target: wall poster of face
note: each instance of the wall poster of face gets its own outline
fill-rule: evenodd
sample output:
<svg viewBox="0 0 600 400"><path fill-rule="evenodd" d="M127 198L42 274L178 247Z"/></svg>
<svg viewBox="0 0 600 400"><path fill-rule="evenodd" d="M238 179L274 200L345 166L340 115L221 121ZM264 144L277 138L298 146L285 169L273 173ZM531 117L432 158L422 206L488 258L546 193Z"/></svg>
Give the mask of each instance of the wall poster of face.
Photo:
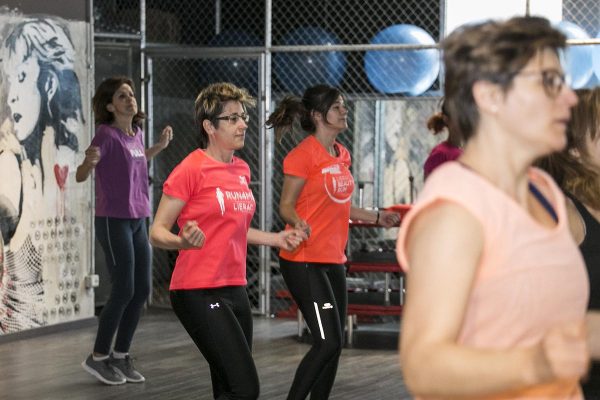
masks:
<svg viewBox="0 0 600 400"><path fill-rule="evenodd" d="M89 317L94 315L93 291L85 288L85 276L90 273L91 248L90 223L91 190L89 184L76 184L75 179L76 167L82 159L90 138L89 117L90 69L89 24L81 21L68 21L50 16L30 16L0 11L0 335Z"/></svg>

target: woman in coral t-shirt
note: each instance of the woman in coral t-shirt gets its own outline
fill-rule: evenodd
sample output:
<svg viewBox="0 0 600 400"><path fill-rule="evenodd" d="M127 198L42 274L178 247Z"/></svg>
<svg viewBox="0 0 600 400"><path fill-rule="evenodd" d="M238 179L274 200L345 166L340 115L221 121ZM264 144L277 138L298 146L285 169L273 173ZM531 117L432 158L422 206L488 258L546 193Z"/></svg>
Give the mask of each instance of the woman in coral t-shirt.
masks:
<svg viewBox="0 0 600 400"><path fill-rule="evenodd" d="M174 169L164 184L163 193L150 233L151 244L166 249L178 249L179 253L170 285L170 296L174 311L210 366L214 399L233 398L256 399L259 394L259 381L252 355L252 315L246 292L246 252L248 243L275 246L292 251L306 235L302 231L294 230L275 233L265 232L249 227L256 207L250 185L250 170L246 163L232 154L243 147L249 117L245 109L256 101L246 91L228 83L217 83L208 86L197 96L195 108L201 136L206 148L193 151ZM180 230L179 235L172 234L171 229L176 220Z"/></svg>
<svg viewBox="0 0 600 400"><path fill-rule="evenodd" d="M369 210L353 207L351 203L354 181L350 171L351 161L349 151L336 140L337 136L348 128L347 121L348 110L339 89L319 84L306 90L302 98L285 97L267 121L267 125L273 127L279 140L283 134L292 129L295 119L299 118L300 125L304 131L310 134L287 155L284 161L284 180L280 203L280 213L283 220L291 227L304 230L310 237L294 251L281 250L280 255L281 273L293 297L301 311L312 333L313 343L297 370L288 398L293 399L305 399L309 392L313 398L327 398L332 388L343 343L344 328L347 300L345 273L345 252L350 218L375 223L387 227L395 226L400 220L400 215L393 212Z"/></svg>

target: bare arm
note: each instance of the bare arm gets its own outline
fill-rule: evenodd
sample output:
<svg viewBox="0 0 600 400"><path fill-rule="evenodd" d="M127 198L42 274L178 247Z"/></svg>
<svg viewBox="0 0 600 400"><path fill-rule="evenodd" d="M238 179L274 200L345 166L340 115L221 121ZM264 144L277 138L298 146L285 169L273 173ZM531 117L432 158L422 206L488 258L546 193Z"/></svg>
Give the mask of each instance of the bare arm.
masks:
<svg viewBox="0 0 600 400"><path fill-rule="evenodd" d="M249 244L264 245L281 248L290 251L296 248L301 242L307 238L306 234L303 231L295 229L276 232L266 232L258 229L250 228L247 234L247 239Z"/></svg>
<svg viewBox="0 0 600 400"><path fill-rule="evenodd" d="M400 221L400 214L384 210L369 210L352 206L350 213L350 219L354 220L358 220L366 222L374 223L387 228L393 227L398 225Z"/></svg>
<svg viewBox="0 0 600 400"><path fill-rule="evenodd" d="M565 200L570 231L575 241L578 245L582 243L585 237L585 224L579 212L573 202L570 198L566 197Z"/></svg>
<svg viewBox="0 0 600 400"><path fill-rule="evenodd" d="M588 311L587 316L588 337L588 341L589 345L591 358L595 360L600 360L600 311Z"/></svg>
<svg viewBox="0 0 600 400"><path fill-rule="evenodd" d="M78 166L76 173L76 182L82 182L86 180L94 169L100 160L101 159L101 155L99 147L95 146L90 146L85 151L85 158L81 165Z"/></svg>
<svg viewBox="0 0 600 400"><path fill-rule="evenodd" d="M288 225L304 231L308 235L310 235L311 228L306 222L299 217L295 209L298 198L305 184L305 179L291 175L284 175L284 180L280 199L279 212L281 217Z"/></svg>
<svg viewBox="0 0 600 400"><path fill-rule="evenodd" d="M148 161L150 160L159 153L166 148L167 148L170 142L173 138L173 131L171 126L166 126L161 133L159 140L156 144L149 148L145 149L145 155Z"/></svg>
<svg viewBox="0 0 600 400"><path fill-rule="evenodd" d="M463 208L454 204L442 203L424 211L418 215L409 229L406 247L410 268L401 337L401 361L407 386L414 394L424 396L479 396L521 389L538 384L559 379L577 380L585 371L587 351L583 324L566 325L548 333L541 343L528 348L499 350L470 348L457 343L458 338L483 246L481 224Z"/></svg>
<svg viewBox="0 0 600 400"><path fill-rule="evenodd" d="M171 229L186 203L179 199L163 194L153 222L150 228L150 242L153 246L165 249L176 249L201 248L204 243L206 237L195 221L187 221L184 225L179 236L171 232Z"/></svg>

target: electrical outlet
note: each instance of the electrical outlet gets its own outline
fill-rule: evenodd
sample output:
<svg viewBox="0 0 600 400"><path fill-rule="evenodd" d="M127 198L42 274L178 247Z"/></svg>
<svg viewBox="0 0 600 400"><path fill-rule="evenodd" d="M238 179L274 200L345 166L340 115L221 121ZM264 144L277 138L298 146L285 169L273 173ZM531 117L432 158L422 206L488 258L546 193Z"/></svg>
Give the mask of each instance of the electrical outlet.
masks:
<svg viewBox="0 0 600 400"><path fill-rule="evenodd" d="M85 286L87 289L99 287L99 275L95 274L92 275L89 275L85 277Z"/></svg>

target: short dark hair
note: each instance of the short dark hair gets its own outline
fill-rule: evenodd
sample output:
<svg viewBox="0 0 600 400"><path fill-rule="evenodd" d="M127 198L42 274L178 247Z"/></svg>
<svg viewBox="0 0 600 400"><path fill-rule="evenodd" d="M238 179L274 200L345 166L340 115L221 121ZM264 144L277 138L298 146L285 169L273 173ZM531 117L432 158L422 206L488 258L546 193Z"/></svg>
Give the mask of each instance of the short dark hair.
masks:
<svg viewBox="0 0 600 400"><path fill-rule="evenodd" d="M223 111L225 103L229 101L236 101L241 103L245 109L249 107L254 107L256 103L256 99L250 95L248 91L233 84L228 82L220 82L211 84L200 91L195 101L195 115L196 121L199 125L201 137L201 147L204 148L208 145L208 134L203 126L203 120L210 120L217 128L220 121L216 119Z"/></svg>
<svg viewBox="0 0 600 400"><path fill-rule="evenodd" d="M478 81L487 81L500 85L506 92L511 86L514 78L536 54L545 49L551 49L558 54L558 50L566 46L566 37L551 25L547 19L538 17L515 17L505 21L492 21L460 27L447 37L441 44L445 68L445 79L444 88L445 102L450 118L465 142L473 135L479 122L479 115L472 91L474 83Z"/></svg>

